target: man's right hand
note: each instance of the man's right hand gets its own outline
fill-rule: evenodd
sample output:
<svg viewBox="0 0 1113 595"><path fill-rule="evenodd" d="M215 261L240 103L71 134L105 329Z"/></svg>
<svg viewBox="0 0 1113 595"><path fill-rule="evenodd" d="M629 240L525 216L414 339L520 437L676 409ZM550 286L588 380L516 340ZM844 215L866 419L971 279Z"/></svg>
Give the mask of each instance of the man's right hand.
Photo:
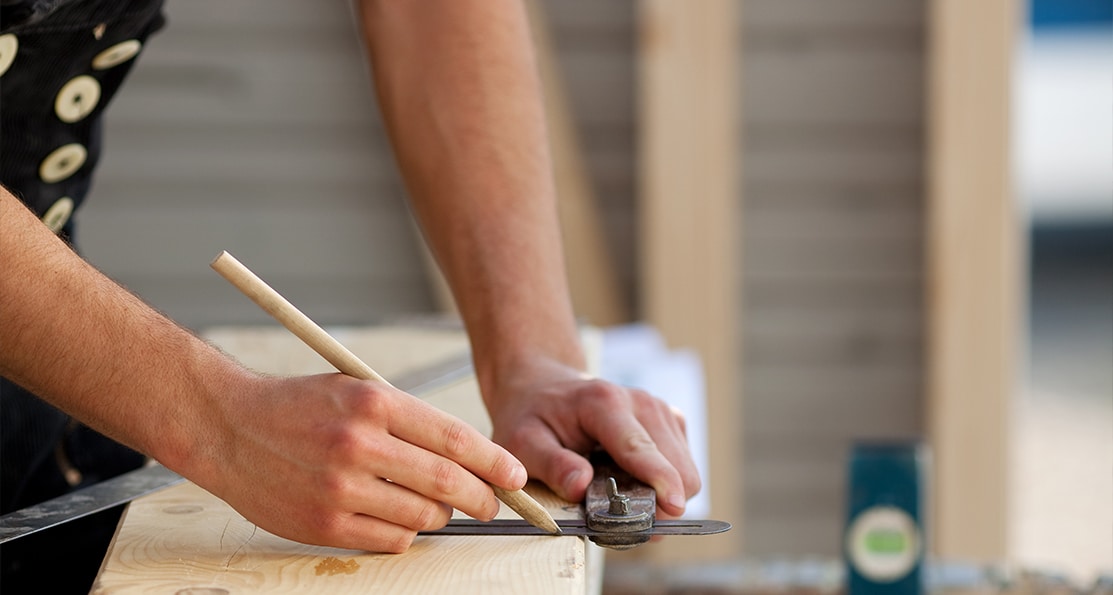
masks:
<svg viewBox="0 0 1113 595"><path fill-rule="evenodd" d="M509 490L519 489L526 483L526 469L514 457L467 424L406 393L375 381L361 381L338 373L294 378L252 378L245 391L231 396L213 413L213 430L196 456L182 462L185 469L201 469L195 480L259 526L275 534L306 543L383 552L406 551L418 531L439 529L449 521L453 507L479 520L492 519L500 505L485 481Z"/></svg>
<svg viewBox="0 0 1113 595"><path fill-rule="evenodd" d="M405 551L418 530L443 527L454 507L478 519L489 519L498 511L498 503L485 481L509 490L522 488L527 472L518 460L465 423L387 385L336 374L289 378L264 377L249 371L154 310L81 259L4 188L0 189L0 373L96 430L157 460L223 499L252 522L277 535L312 544L387 552Z"/></svg>

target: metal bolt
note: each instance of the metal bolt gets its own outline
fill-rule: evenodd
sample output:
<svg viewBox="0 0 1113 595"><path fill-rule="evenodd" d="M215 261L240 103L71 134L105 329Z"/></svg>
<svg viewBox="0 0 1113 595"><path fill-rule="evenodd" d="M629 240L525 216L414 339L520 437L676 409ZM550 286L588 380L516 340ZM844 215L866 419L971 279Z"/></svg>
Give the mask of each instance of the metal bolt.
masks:
<svg viewBox="0 0 1113 595"><path fill-rule="evenodd" d="M616 480L612 477L609 477L607 483L607 493L609 501L608 513L617 516L624 516L630 514L629 497L618 493Z"/></svg>

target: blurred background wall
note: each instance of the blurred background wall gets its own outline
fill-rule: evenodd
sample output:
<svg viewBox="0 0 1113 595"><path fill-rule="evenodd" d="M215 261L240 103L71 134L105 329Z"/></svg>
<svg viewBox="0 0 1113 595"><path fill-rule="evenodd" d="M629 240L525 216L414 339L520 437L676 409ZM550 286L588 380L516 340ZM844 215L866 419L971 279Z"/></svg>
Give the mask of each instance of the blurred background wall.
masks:
<svg viewBox="0 0 1113 595"><path fill-rule="evenodd" d="M831 2L753 0L742 3L743 314L741 320L742 351L745 548L757 554L834 555L840 551L847 456L852 439L915 437L924 431L923 407L924 171L925 2L850 0Z"/></svg>
<svg viewBox="0 0 1113 595"><path fill-rule="evenodd" d="M744 391L749 397L743 430L746 446L736 468L745 474L746 523L741 538L755 554L836 554L842 522L843 459L850 437L916 434L920 429L923 5L919 2L848 0L816 6L806 1L751 0L742 12L744 140L740 162L745 168L744 287ZM206 267L218 250L229 249L325 323L360 324L433 308L399 182L378 116L346 2L314 3L270 0L264 12L251 1L169 1L169 26L152 43L109 116L108 149L90 207L81 214L81 245L93 262L184 324L197 329L216 324L270 322ZM577 1L544 2L590 175L625 294L635 308L636 3Z"/></svg>
<svg viewBox="0 0 1113 595"><path fill-rule="evenodd" d="M150 42L133 76L107 114L106 154L88 209L78 215L83 229L79 241L92 261L177 320L195 329L216 324L270 322L264 312L237 295L207 264L224 248L237 255L324 323L367 323L398 312L429 310L432 306L401 186L378 115L348 2L277 1L169 0L166 7L169 26Z"/></svg>
<svg viewBox="0 0 1113 595"><path fill-rule="evenodd" d="M735 537L749 555L836 556L844 523L845 457L853 438L921 436L924 430L925 47L928 0L745 0L739 14L742 83L739 167L742 174L739 270L741 354L737 362L745 408L736 426L744 438L735 468L742 476L743 522ZM348 3L285 0L168 0L169 27L154 38L108 116L107 153L88 206L81 215L80 245L95 264L177 320L193 328L271 322L206 266L221 249L230 250L323 324L369 324L403 314L431 312L436 306L371 89ZM542 1L624 300L639 313L638 195L637 6L634 1L548 0ZM1090 315L1077 312L1070 291L1035 294L1033 319L1048 337L1063 329L1059 315L1044 316L1042 294L1077 316L1075 324L1094 332L1107 276L1082 282L1096 287ZM1065 363L1098 371L1090 405L1105 416L1109 408L1108 360L1085 364L1036 337L1032 370L1042 369L1045 345ZM1014 519L1025 544L1046 539L1024 528L1040 517L1055 525L1048 507L1022 499ZM1067 457L1090 460L1112 449L1092 441ZM1108 517L1112 492L1101 483L1094 507ZM1107 532L1086 546L1086 552L1113 553ZM1099 440L1113 428L1096 425Z"/></svg>
<svg viewBox="0 0 1113 595"><path fill-rule="evenodd" d="M1033 0L1017 54L1015 136L1017 189L1029 233L1029 271L1028 364L1016 409L1014 551L1018 558L1035 561L1079 577L1113 566L1113 255L1113 87L1113 3L1081 0Z"/></svg>

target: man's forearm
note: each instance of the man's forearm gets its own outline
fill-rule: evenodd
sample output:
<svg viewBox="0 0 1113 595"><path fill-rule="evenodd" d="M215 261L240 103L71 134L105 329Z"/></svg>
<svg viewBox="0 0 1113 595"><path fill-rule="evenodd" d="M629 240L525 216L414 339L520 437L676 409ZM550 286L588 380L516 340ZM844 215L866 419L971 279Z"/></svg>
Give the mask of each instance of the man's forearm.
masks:
<svg viewBox="0 0 1113 595"><path fill-rule="evenodd" d="M107 435L176 468L206 438L185 428L205 427L196 418L216 410L205 403L245 378L246 372L188 332L168 320L87 264L43 225L5 189L0 189L0 366L0 373Z"/></svg>
<svg viewBox="0 0 1113 595"><path fill-rule="evenodd" d="M546 357L577 368L584 367L566 285L542 104L526 16L520 3L514 0L475 2L452 0L435 3L364 1L363 24L374 67L377 91L413 203L435 255L453 289L472 340L481 382L526 363L519 358L543 350Z"/></svg>
<svg viewBox="0 0 1113 595"><path fill-rule="evenodd" d="M499 505L486 481L505 489L520 489L527 473L518 461L463 422L385 384L334 374L294 377L272 377L253 374L149 308L78 258L10 194L0 189L0 372L100 431L154 457L232 505L249 520L274 534L308 543L385 552L404 552L419 531L443 527L453 506L476 518L491 519Z"/></svg>

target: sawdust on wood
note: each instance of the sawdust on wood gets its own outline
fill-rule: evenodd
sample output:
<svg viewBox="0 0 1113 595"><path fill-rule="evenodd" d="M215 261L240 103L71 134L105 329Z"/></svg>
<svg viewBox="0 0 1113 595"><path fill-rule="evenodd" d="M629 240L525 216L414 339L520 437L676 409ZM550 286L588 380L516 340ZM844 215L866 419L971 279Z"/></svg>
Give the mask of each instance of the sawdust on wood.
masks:
<svg viewBox="0 0 1113 595"><path fill-rule="evenodd" d="M318 576L325 574L331 575L342 574L354 574L360 567L359 563L354 559L343 561L333 556L329 556L316 565L315 570Z"/></svg>

